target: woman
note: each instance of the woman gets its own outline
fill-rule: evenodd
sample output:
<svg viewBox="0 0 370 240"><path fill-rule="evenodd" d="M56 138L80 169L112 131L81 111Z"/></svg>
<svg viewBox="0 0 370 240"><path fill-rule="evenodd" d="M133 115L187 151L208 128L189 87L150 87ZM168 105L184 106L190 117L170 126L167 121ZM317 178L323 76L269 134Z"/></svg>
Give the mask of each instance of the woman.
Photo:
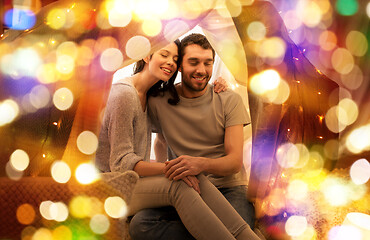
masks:
<svg viewBox="0 0 370 240"><path fill-rule="evenodd" d="M177 65L179 41L176 41L138 62L134 75L121 80L112 86L105 112L102 129L99 138L99 145L96 156L96 165L107 175L113 175L118 172L123 172L127 170L133 170L141 176L136 185L133 193L129 211L131 215L144 208L153 208L171 205L175 207L182 221L191 234L198 239L259 239L251 235L251 230L224 197L204 175L189 176L179 181L171 181L163 175L165 163L149 162L151 130L146 110L147 97L150 93L156 95L161 88L172 92L176 96L173 82L177 72Z"/></svg>

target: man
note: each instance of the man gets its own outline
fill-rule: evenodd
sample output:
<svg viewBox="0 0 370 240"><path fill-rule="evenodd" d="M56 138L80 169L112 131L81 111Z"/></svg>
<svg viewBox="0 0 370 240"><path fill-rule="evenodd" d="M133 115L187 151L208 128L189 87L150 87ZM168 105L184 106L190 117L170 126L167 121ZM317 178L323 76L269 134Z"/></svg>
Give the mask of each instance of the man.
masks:
<svg viewBox="0 0 370 240"><path fill-rule="evenodd" d="M254 223L254 209L252 204L248 202L246 192L247 179L243 163L243 126L249 123L249 118L239 95L229 90L216 94L208 83L212 75L214 58L214 51L206 38L200 34L190 34L181 41L180 54L180 70L182 78L181 83L175 87L180 98L178 104L168 104L169 94L165 92L164 96L150 98L148 103L149 113L153 123L155 131L159 133L155 146L157 150L167 143L169 162L166 162L165 174L169 179L178 180L190 175L206 174L210 180L214 184L237 211L253 229ZM133 217L130 226L130 234L134 240L151 239L193 239L181 222L175 210L171 207L142 210Z"/></svg>

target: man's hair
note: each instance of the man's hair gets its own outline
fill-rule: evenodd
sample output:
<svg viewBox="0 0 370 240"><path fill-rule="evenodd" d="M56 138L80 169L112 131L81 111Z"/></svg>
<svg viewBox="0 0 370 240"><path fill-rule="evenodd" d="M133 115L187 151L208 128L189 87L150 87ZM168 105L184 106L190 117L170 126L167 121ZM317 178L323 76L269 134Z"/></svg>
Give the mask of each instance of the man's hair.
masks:
<svg viewBox="0 0 370 240"><path fill-rule="evenodd" d="M179 64L181 64L183 56L184 56L185 52L185 48L190 45L195 44L200 46L204 49L211 49L213 54L213 59L215 55L215 52L211 45L205 36L201 34L195 33L193 33L188 35L181 40L180 49L180 53L179 60L180 60Z"/></svg>

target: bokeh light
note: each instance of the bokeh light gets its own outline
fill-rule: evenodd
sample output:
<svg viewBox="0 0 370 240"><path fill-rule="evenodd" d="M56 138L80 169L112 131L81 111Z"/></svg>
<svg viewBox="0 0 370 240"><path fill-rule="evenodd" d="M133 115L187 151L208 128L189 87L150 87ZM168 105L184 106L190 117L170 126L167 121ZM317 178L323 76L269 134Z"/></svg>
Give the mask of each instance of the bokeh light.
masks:
<svg viewBox="0 0 370 240"><path fill-rule="evenodd" d="M77 138L77 146L80 151L85 154L89 155L93 154L96 150L98 146L98 139L96 135L93 132L89 131L83 131Z"/></svg>
<svg viewBox="0 0 370 240"><path fill-rule="evenodd" d="M104 234L109 230L110 224L109 219L104 215L102 214L98 214L92 217L89 224L92 231L97 234Z"/></svg>
<svg viewBox="0 0 370 240"><path fill-rule="evenodd" d="M51 169L51 174L53 178L56 182L63 183L64 183L68 182L71 176L71 170L68 164L62 161L56 161L52 164Z"/></svg>
<svg viewBox="0 0 370 240"><path fill-rule="evenodd" d="M250 84L251 90L257 94L263 94L268 91L277 88L280 82L280 77L279 73L274 70L266 70L258 74L254 75L250 81Z"/></svg>
<svg viewBox="0 0 370 240"><path fill-rule="evenodd" d="M360 240L364 239L362 237L361 231L355 227L351 226L336 226L332 228L331 228L328 234L328 239L331 240L346 240L351 239L356 240Z"/></svg>
<svg viewBox="0 0 370 240"><path fill-rule="evenodd" d="M327 30L325 31L324 31L320 34L319 39L320 47L326 51L330 51L334 49L337 45L337 37L335 33L331 31Z"/></svg>
<svg viewBox="0 0 370 240"><path fill-rule="evenodd" d="M82 218L89 217L91 213L92 209L92 205L89 197L85 196L76 196L70 201L69 206L70 213L73 217L78 218Z"/></svg>
<svg viewBox="0 0 370 240"><path fill-rule="evenodd" d="M134 36L127 41L125 49L126 51L127 56L133 59L138 60L142 59L149 55L150 49L151 49L151 45L148 39L142 36Z"/></svg>
<svg viewBox="0 0 370 240"><path fill-rule="evenodd" d="M37 229L33 236L32 235L32 240L53 240L53 236L51 230L48 229L43 227L44 228L41 228Z"/></svg>
<svg viewBox="0 0 370 240"><path fill-rule="evenodd" d="M369 180L370 176L370 162L365 159L359 159L352 164L350 170L350 176L352 180L355 184L364 184Z"/></svg>
<svg viewBox="0 0 370 240"><path fill-rule="evenodd" d="M144 20L143 24L142 25L142 29L144 33L148 36L155 36L159 34L161 32L162 28L162 24L160 20L155 18L154 19L150 19Z"/></svg>
<svg viewBox="0 0 370 240"><path fill-rule="evenodd" d="M294 200L301 200L305 199L308 193L308 185L304 181L298 180L294 180L290 182L287 191L288 189L287 197Z"/></svg>
<svg viewBox="0 0 370 240"><path fill-rule="evenodd" d="M35 219L36 214L34 209L33 206L27 203L24 203L17 208L17 210L16 214L18 222L19 222L24 225L28 225L33 223Z"/></svg>
<svg viewBox="0 0 370 240"><path fill-rule="evenodd" d="M357 0L338 0L336 3L336 10L337 10L339 14L346 16L350 16L355 14L358 10L358 4Z"/></svg>
<svg viewBox="0 0 370 240"><path fill-rule="evenodd" d="M322 14L321 9L315 1L300 1L298 4L297 9L300 17L302 21L305 25L309 27L313 27L317 26L320 22L322 18Z"/></svg>
<svg viewBox="0 0 370 240"><path fill-rule="evenodd" d="M66 10L64 9L54 8L50 10L50 11L47 15L47 23L51 28L55 29L59 29L63 28L67 21L67 17Z"/></svg>
<svg viewBox="0 0 370 240"><path fill-rule="evenodd" d="M36 22L36 18L34 13L31 10L25 9L14 8L7 11L3 17L4 17L4 21L5 25L6 25L12 29L19 30L23 30L30 29L34 26Z"/></svg>
<svg viewBox="0 0 370 240"><path fill-rule="evenodd" d="M259 41L265 38L266 34L266 27L263 23L258 21L254 21L249 24L247 28L247 33L250 39L254 40L255 41Z"/></svg>
<svg viewBox="0 0 370 240"><path fill-rule="evenodd" d="M347 48L354 56L361 57L365 55L368 49L368 42L366 37L362 32L356 31L352 31L350 32L349 32L346 38L346 46Z"/></svg>
<svg viewBox="0 0 370 240"><path fill-rule="evenodd" d="M0 126L10 123L15 120L19 113L19 107L17 103L13 100L12 99L8 99L0 103Z"/></svg>
<svg viewBox="0 0 370 240"><path fill-rule="evenodd" d="M347 126L350 125L357 120L358 114L359 114L357 105L353 100L348 98L344 98L339 102L338 107L342 109L342 111L339 111L343 113L344 114L338 117L340 118L338 118L341 124L343 124Z"/></svg>
<svg viewBox="0 0 370 240"><path fill-rule="evenodd" d="M348 136L347 137L345 144L348 150L353 153L357 154L363 151L370 150L370 137L369 139L370 133L370 124L367 124L367 125L357 128L350 132Z"/></svg>
<svg viewBox="0 0 370 240"><path fill-rule="evenodd" d="M90 184L94 182L99 179L99 177L98 170L96 169L94 164L86 163L82 163L84 164L80 164L76 169L75 175L78 182L79 182L82 184Z"/></svg>
<svg viewBox="0 0 370 240"><path fill-rule="evenodd" d="M354 65L352 71L351 70L348 74L344 74L340 75L341 80L343 84L347 89L354 90L359 88L362 84L364 79L364 75L362 71L359 67L358 65Z"/></svg>
<svg viewBox="0 0 370 240"><path fill-rule="evenodd" d="M34 87L33 87L30 93L29 94L29 99L31 104L34 108L39 109L46 107L49 103L51 98L50 93L47 87L43 85L38 85Z"/></svg>
<svg viewBox="0 0 370 240"><path fill-rule="evenodd" d="M109 15L108 20L110 25L114 27L124 27L128 25L131 22L132 16L131 12L120 12L118 8L114 8L109 11ZM125 6L123 9L126 8Z"/></svg>
<svg viewBox="0 0 370 240"><path fill-rule="evenodd" d="M350 200L350 189L344 180L337 178L331 177L327 177L321 185L321 190L324 195L326 201L332 206L345 206Z"/></svg>
<svg viewBox="0 0 370 240"><path fill-rule="evenodd" d="M47 220L53 220L53 216L52 218L50 211L50 207L52 206L53 202L49 200L41 202L40 207L39 205L39 209L41 216Z"/></svg>
<svg viewBox="0 0 370 240"><path fill-rule="evenodd" d="M62 111L69 109L73 103L74 98L73 97L73 93L67 88L61 88L57 90L56 90L53 96L53 102L56 108L57 108Z"/></svg>
<svg viewBox="0 0 370 240"><path fill-rule="evenodd" d="M104 50L100 58L100 63L103 69L107 71L114 71L121 67L121 65L123 61L123 56L120 50L115 48L109 48L105 50Z"/></svg>
<svg viewBox="0 0 370 240"><path fill-rule="evenodd" d="M298 216L294 215L289 217L285 224L285 229L288 235L293 236L293 237L302 235L306 230L307 228L307 219L303 216Z"/></svg>
<svg viewBox="0 0 370 240"><path fill-rule="evenodd" d="M11 161L8 161L5 167L5 170L8 177L13 180L17 180L21 179L23 175L23 171L19 171L12 167L11 163L9 162Z"/></svg>
<svg viewBox="0 0 370 240"><path fill-rule="evenodd" d="M73 72L75 67L75 61L73 57L69 55L60 55L57 57L56 68L60 74L69 74Z"/></svg>
<svg viewBox="0 0 370 240"><path fill-rule="evenodd" d="M67 219L69 214L68 207L62 202L55 202L57 203L52 203L49 208L50 216L52 219L58 222L62 222L66 220Z"/></svg>
<svg viewBox="0 0 370 240"><path fill-rule="evenodd" d="M121 218L127 215L128 210L125 201L121 198L117 196L113 196L115 197L109 197L105 200L104 205L104 209L105 211L110 217L115 218Z"/></svg>
<svg viewBox="0 0 370 240"><path fill-rule="evenodd" d="M55 240L72 240L73 234L70 228L64 225L59 225L59 226L55 228L52 232L52 239Z"/></svg>
<svg viewBox="0 0 370 240"><path fill-rule="evenodd" d="M337 48L333 53L331 59L332 65L333 67L338 73L343 74L347 74L352 71L352 70L354 66L354 60L353 56L347 49L341 48Z"/></svg>
<svg viewBox="0 0 370 240"><path fill-rule="evenodd" d="M18 149L11 154L10 159L10 163L12 167L18 171L23 171L28 167L30 160L28 155L24 150Z"/></svg>

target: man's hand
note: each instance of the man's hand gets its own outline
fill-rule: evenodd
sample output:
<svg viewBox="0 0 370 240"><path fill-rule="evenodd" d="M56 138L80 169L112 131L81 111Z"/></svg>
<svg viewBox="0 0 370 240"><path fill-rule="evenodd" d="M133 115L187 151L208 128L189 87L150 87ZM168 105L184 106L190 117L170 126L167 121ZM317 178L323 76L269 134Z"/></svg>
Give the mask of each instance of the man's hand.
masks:
<svg viewBox="0 0 370 240"><path fill-rule="evenodd" d="M165 162L166 167L165 165L164 172L166 177L172 180L178 180L190 175L197 175L203 171L205 162L204 163L204 158L198 157L193 157L185 155L181 156L168 162Z"/></svg>
<svg viewBox="0 0 370 240"><path fill-rule="evenodd" d="M182 179L180 180L182 180L190 187L191 187L200 194L201 192L200 193L199 180L194 176L187 176Z"/></svg>

